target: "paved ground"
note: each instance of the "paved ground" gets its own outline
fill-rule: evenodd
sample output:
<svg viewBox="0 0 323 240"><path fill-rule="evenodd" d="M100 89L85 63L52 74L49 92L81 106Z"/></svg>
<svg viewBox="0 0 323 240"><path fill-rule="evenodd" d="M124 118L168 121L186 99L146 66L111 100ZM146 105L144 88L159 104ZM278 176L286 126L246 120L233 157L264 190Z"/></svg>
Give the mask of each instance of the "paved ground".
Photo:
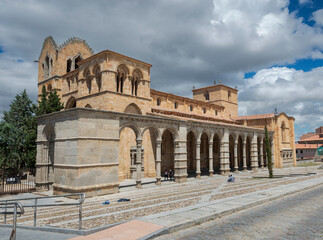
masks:
<svg viewBox="0 0 323 240"><path fill-rule="evenodd" d="M42 239L51 240L66 240L75 237L80 236L78 235L68 234L58 233L39 231L22 229L18 228L20 229L17 229L17 235L16 239L19 240L44 240ZM12 229L6 228L2 228L1 226L0 231L0 240L8 240Z"/></svg>
<svg viewBox="0 0 323 240"><path fill-rule="evenodd" d="M237 239L241 240L246 239L301 239L307 240L312 239L323 239L323 219L322 215L323 211L323 186L322 186L280 199L267 204L258 206L241 212L194 227L170 234L155 238L159 240L182 239L188 240L191 239Z"/></svg>

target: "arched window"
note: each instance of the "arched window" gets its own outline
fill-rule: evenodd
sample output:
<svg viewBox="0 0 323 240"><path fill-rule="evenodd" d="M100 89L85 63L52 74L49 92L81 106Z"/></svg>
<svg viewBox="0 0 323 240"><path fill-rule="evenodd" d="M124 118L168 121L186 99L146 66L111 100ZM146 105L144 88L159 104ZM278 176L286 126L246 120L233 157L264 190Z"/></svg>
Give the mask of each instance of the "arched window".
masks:
<svg viewBox="0 0 323 240"><path fill-rule="evenodd" d="M116 81L116 91L122 93L123 93L123 88L125 79L126 79L129 72L126 66L124 65L120 65L117 70Z"/></svg>
<svg viewBox="0 0 323 240"><path fill-rule="evenodd" d="M84 107L87 108L92 108L90 104L88 104Z"/></svg>
<svg viewBox="0 0 323 240"><path fill-rule="evenodd" d="M215 115L217 116L218 115L218 111L216 109L215 111Z"/></svg>
<svg viewBox="0 0 323 240"><path fill-rule="evenodd" d="M175 109L179 108L178 107L178 103L176 101L174 104Z"/></svg>
<svg viewBox="0 0 323 240"><path fill-rule="evenodd" d="M206 108L203 108L203 112L205 115L206 111Z"/></svg>
<svg viewBox="0 0 323 240"><path fill-rule="evenodd" d="M47 91L50 92L52 91L52 85L50 83L47 87Z"/></svg>
<svg viewBox="0 0 323 240"><path fill-rule="evenodd" d="M89 93L90 95L92 86L91 81L91 75L89 70L87 68L84 72L84 78L86 82Z"/></svg>
<svg viewBox="0 0 323 240"><path fill-rule="evenodd" d="M49 76L49 71L50 65L49 67L50 62L49 64L50 59L49 61L49 56L46 56L45 59L45 61L43 65L44 65L43 69L44 67L44 79L47 79Z"/></svg>
<svg viewBox="0 0 323 240"><path fill-rule="evenodd" d="M67 73L71 71L72 65L72 61L73 60L69 59L67 61Z"/></svg>
<svg viewBox="0 0 323 240"><path fill-rule="evenodd" d="M143 76L140 70L136 69L133 71L133 75L131 83L132 83L132 95L133 95L137 96L138 94L138 88L140 80L142 80Z"/></svg>
<svg viewBox="0 0 323 240"><path fill-rule="evenodd" d="M193 105L190 105L190 110L192 113L193 109Z"/></svg>
<svg viewBox="0 0 323 240"><path fill-rule="evenodd" d="M207 90L204 95L205 96L205 100L208 101L209 101L209 92Z"/></svg>
<svg viewBox="0 0 323 240"><path fill-rule="evenodd" d="M102 76L100 68L100 66L96 66L94 69L93 73L94 73L96 80L97 85L98 87L98 91L100 91L102 86Z"/></svg>
<svg viewBox="0 0 323 240"><path fill-rule="evenodd" d="M157 106L160 106L161 102L160 98L157 98Z"/></svg>
<svg viewBox="0 0 323 240"><path fill-rule="evenodd" d="M73 97L69 97L71 98L67 101L65 109L76 108L76 99Z"/></svg>
<svg viewBox="0 0 323 240"><path fill-rule="evenodd" d="M76 58L75 57L74 64L75 69L79 68L78 63L79 62L83 59L82 58L80 55Z"/></svg>

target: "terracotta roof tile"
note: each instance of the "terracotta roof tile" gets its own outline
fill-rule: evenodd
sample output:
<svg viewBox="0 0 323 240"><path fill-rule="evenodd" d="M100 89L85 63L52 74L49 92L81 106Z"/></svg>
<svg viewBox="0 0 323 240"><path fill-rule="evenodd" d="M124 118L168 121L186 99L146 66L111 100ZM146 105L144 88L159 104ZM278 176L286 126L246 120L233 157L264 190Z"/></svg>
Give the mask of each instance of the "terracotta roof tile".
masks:
<svg viewBox="0 0 323 240"><path fill-rule="evenodd" d="M236 117L233 119L238 120L245 120L258 119L269 118L273 118L275 116L274 113L269 113L267 114L260 114L256 115L242 116Z"/></svg>

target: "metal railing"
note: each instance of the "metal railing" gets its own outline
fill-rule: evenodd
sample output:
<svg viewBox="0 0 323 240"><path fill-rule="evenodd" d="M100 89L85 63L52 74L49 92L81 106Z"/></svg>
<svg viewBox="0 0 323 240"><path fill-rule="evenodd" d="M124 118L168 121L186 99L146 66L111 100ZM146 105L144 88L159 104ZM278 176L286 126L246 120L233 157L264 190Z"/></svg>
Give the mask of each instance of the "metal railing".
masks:
<svg viewBox="0 0 323 240"><path fill-rule="evenodd" d="M85 193L77 193L73 194L69 194L52 196L33 197L25 198L14 199L2 200L0 201L0 205L4 205L6 210L6 206L13 203L20 201L18 202L34 200L34 203L30 205L28 204L22 204L23 208L34 208L34 221L33 226L37 226L37 208L40 207L48 207L65 206L69 206L74 205L79 207L79 230L83 229L82 228L82 205L85 200ZM47 204L49 203L43 204L39 204L39 200L66 197L72 197L74 196L79 196L78 202L72 203L57 203ZM4 215L4 224L6 224L7 219L6 212Z"/></svg>
<svg viewBox="0 0 323 240"><path fill-rule="evenodd" d="M21 203L16 201L14 202L4 203L0 202L0 205L1 208L5 208L3 212L0 212L0 214L4 214L5 218L5 222L6 220L6 215L8 214L13 215L13 229L12 231L9 239L12 240L16 240L16 234L17 216L19 213L20 217L23 213L24 215L24 208L21 204ZM13 208L12 211L8 211L12 208ZM19 207L20 211L20 212L17 211ZM5 206L3 207L2 207L1 206Z"/></svg>

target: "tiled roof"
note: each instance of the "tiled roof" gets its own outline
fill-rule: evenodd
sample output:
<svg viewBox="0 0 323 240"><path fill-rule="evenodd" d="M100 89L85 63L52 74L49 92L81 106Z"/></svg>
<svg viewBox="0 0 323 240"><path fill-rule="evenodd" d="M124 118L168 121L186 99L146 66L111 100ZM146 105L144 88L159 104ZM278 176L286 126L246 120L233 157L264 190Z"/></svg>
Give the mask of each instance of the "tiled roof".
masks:
<svg viewBox="0 0 323 240"><path fill-rule="evenodd" d="M269 118L273 118L275 116L274 113L269 113L267 114L260 114L256 115L242 116L236 117L233 119L238 120L245 120L258 119Z"/></svg>
<svg viewBox="0 0 323 240"><path fill-rule="evenodd" d="M317 135L311 136L310 137L297 141L301 143L301 142L312 141L323 141L323 137L319 137L321 136L318 134Z"/></svg>
<svg viewBox="0 0 323 240"><path fill-rule="evenodd" d="M188 112L181 111L167 108L157 107L156 106L151 109L153 113L160 113L164 115L171 116L178 116L183 117L189 119L199 119L211 121L222 122L237 124L238 124L235 120L227 118L223 118L219 117L211 116L204 114L200 114Z"/></svg>
<svg viewBox="0 0 323 240"><path fill-rule="evenodd" d="M322 145L320 144L301 144L297 143L296 145L295 143L295 148L298 149L316 149Z"/></svg>

